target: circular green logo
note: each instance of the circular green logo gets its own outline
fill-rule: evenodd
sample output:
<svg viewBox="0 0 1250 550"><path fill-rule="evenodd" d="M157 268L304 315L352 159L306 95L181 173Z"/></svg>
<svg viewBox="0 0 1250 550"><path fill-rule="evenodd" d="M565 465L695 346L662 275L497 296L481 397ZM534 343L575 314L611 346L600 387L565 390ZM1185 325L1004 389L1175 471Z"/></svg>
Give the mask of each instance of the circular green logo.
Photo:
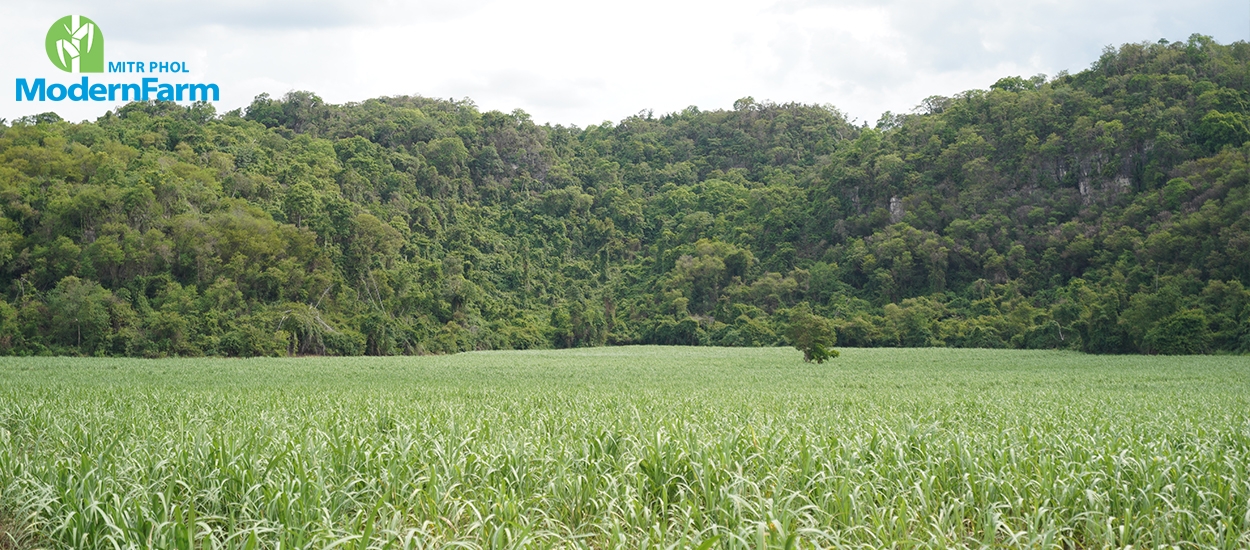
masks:
<svg viewBox="0 0 1250 550"><path fill-rule="evenodd" d="M104 39L99 27L89 18L78 15L68 15L56 21L48 31L45 43L48 56L52 63L60 69L67 72L97 73L104 72Z"/></svg>

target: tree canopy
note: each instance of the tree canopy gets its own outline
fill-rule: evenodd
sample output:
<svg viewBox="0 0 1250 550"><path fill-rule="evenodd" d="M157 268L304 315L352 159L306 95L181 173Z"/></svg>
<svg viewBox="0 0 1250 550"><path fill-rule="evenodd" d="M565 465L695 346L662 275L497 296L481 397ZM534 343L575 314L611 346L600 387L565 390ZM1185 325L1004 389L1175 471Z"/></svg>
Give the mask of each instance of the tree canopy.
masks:
<svg viewBox="0 0 1250 550"><path fill-rule="evenodd" d="M732 109L639 115L585 128L536 124L525 112L480 111L472 102L396 96L332 106L309 92L257 97L247 109L218 114L210 104L131 103L92 122L70 123L51 113L0 123L0 354L177 355L388 354L642 343L741 346L791 345L791 311L827 322L840 345L1058 348L1100 353L1250 352L1250 52L1247 42L1222 45L1197 34L1186 42L1129 44L1107 51L1088 69L1075 74L1003 78L988 89L927 99L910 114L885 113L874 127L854 125L834 107L739 99Z"/></svg>

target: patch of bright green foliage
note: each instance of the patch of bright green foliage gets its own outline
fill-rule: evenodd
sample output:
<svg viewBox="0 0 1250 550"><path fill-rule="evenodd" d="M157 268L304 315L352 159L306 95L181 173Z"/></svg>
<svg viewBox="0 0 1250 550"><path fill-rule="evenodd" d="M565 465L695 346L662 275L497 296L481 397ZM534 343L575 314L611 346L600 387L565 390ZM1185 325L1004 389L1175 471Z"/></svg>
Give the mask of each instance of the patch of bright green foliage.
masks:
<svg viewBox="0 0 1250 550"><path fill-rule="evenodd" d="M69 548L158 547L265 547L434 548L460 542L472 547L654 548L712 543L716 548L849 547L1166 547L1245 548L1250 534L1250 358L1231 356L1095 356L1053 351L849 348L833 366L805 363L790 349L622 347L551 351L485 352L412 358L200 359L0 359L0 517L16 518L22 544Z"/></svg>

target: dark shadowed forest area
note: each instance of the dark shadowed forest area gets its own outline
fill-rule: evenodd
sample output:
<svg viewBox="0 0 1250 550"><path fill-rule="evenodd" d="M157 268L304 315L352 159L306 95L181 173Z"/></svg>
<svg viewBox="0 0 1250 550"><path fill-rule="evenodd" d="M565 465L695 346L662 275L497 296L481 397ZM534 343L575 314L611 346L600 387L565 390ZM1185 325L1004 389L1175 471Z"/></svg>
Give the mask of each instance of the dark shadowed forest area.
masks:
<svg viewBox="0 0 1250 550"><path fill-rule="evenodd" d="M927 99L910 114L885 114L874 126L853 124L834 107L739 100L731 110L649 113L585 128L535 124L525 112L482 112L471 102L397 96L332 106L308 91L258 97L247 109L220 114L209 104L131 103L92 122L70 123L48 113L0 125L0 354L169 355L403 354L642 343L731 346L785 345L792 315L828 319L840 346L927 346L1071 349L1094 353L1250 352L1250 42L1222 45L1198 34L1185 42L1129 44L1107 50L1089 69L1071 75L1002 78L989 89Z"/></svg>

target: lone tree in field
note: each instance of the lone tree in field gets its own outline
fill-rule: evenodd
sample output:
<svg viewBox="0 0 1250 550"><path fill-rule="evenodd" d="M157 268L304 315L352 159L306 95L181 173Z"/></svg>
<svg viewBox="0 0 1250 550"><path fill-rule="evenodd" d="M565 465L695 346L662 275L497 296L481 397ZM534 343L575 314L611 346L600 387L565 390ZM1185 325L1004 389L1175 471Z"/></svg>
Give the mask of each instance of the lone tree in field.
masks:
<svg viewBox="0 0 1250 550"><path fill-rule="evenodd" d="M824 317L814 314L808 304L803 302L790 310L790 322L787 332L787 336L796 349L803 352L805 363L814 361L821 365L825 360L838 357L840 353L832 347L836 342L836 333L830 321Z"/></svg>

